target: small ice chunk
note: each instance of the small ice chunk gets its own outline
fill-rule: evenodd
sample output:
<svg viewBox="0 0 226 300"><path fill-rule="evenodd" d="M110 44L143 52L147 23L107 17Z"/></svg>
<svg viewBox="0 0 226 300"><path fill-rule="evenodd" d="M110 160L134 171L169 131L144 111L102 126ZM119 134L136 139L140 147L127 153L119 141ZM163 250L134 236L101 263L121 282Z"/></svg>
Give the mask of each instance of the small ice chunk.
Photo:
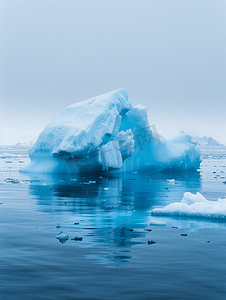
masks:
<svg viewBox="0 0 226 300"><path fill-rule="evenodd" d="M83 239L82 237L72 237L71 240L80 241L84 240Z"/></svg>
<svg viewBox="0 0 226 300"><path fill-rule="evenodd" d="M168 179L165 181L167 181L171 183L175 183L175 179Z"/></svg>
<svg viewBox="0 0 226 300"><path fill-rule="evenodd" d="M60 232L56 237L57 240L58 238L59 242L64 243L69 239L69 236L64 233L65 232Z"/></svg>
<svg viewBox="0 0 226 300"><path fill-rule="evenodd" d="M148 241L148 245L155 244L156 242L152 240L150 241Z"/></svg>

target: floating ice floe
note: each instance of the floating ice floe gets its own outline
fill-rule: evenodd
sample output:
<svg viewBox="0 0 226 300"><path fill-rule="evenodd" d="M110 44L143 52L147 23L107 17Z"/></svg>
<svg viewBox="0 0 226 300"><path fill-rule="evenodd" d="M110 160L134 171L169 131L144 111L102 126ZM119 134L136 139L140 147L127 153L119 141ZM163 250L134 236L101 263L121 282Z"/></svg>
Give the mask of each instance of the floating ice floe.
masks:
<svg viewBox="0 0 226 300"><path fill-rule="evenodd" d="M191 142L191 137L186 134L182 134L174 139L168 140L158 134L154 125L150 126L148 120L147 109L142 105L132 106L125 89L120 89L90 99L85 101L76 103L67 107L54 118L46 127L39 136L36 142L29 152L29 156L31 160L30 164L21 170L25 172L56 173L65 173L69 174L86 173L94 173L115 170L120 170L121 172L134 171L155 170L159 171L166 170L196 170L200 164L200 147Z"/></svg>
<svg viewBox="0 0 226 300"><path fill-rule="evenodd" d="M211 201L207 200L204 196L199 193L193 194L189 192L185 192L183 198L180 202L175 202L168 205L162 208L157 208L152 210L151 215L164 216L188 217L202 218L226 220L226 199L220 199L220 198L216 201Z"/></svg>

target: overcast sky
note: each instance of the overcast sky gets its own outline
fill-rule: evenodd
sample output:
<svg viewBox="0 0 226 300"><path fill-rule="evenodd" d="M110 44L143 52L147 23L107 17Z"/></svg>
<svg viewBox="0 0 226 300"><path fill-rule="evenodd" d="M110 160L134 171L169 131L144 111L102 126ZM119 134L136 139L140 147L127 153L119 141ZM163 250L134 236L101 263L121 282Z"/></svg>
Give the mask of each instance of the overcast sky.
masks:
<svg viewBox="0 0 226 300"><path fill-rule="evenodd" d="M66 106L118 88L125 87L133 104L147 105L150 123L156 125L158 131L168 138L182 129L194 130L201 135L208 134L226 144L226 0L221 0L79 0L0 0L0 142L5 143L11 140L18 140L38 135L51 119Z"/></svg>

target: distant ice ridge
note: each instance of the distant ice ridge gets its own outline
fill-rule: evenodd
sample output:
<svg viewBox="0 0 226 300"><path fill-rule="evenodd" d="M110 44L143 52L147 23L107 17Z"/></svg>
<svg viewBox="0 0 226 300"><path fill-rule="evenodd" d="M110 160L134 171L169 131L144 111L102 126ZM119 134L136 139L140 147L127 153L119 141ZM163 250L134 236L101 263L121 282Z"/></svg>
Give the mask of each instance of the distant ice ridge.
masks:
<svg viewBox="0 0 226 300"><path fill-rule="evenodd" d="M76 103L67 107L54 118L45 128L39 136L36 142L29 152L29 156L31 160L30 164L20 171L29 172L52 173L65 173L69 174L84 173L118 170L121 172L133 171L154 170L160 171L165 170L194 170L200 167L200 148L192 142L189 135L183 134L172 140L167 140L158 134L154 125L150 126L147 115L147 110L144 106L138 105L133 107L128 97L126 90L123 88L90 99L85 101Z"/></svg>
<svg viewBox="0 0 226 300"><path fill-rule="evenodd" d="M185 192L183 198L180 202L175 202L168 205L162 208L157 208L152 211L152 215L165 216L188 217L204 218L213 219L226 219L226 199L220 199L220 198L216 201L208 201L204 196L199 193L193 194L189 192Z"/></svg>
<svg viewBox="0 0 226 300"><path fill-rule="evenodd" d="M198 133L192 131L186 130L181 130L181 133L186 133L190 135L192 140L192 142L196 143L201 147L216 146L224 146L223 144L219 144L221 143L215 139L211 137L207 137L206 134L204 137L200 137L198 134Z"/></svg>

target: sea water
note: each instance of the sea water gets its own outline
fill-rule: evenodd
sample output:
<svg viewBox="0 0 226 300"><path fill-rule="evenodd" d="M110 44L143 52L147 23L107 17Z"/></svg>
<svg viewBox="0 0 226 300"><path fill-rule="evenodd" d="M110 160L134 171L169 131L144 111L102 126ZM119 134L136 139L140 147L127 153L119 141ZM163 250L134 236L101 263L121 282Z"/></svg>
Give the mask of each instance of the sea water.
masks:
<svg viewBox="0 0 226 300"><path fill-rule="evenodd" d="M226 251L226 223L222 221L190 218L156 217L151 214L153 208L164 206L173 202L180 202L185 192L200 193L207 199L212 201L226 197L226 147L206 147L202 152L202 167L196 172L188 173L144 173L134 172L122 174L111 174L83 175L76 177L61 175L57 176L19 173L19 168L29 163L27 149L20 147L1 147L0 154L0 300L13 299L140 299L226 299Z"/></svg>

